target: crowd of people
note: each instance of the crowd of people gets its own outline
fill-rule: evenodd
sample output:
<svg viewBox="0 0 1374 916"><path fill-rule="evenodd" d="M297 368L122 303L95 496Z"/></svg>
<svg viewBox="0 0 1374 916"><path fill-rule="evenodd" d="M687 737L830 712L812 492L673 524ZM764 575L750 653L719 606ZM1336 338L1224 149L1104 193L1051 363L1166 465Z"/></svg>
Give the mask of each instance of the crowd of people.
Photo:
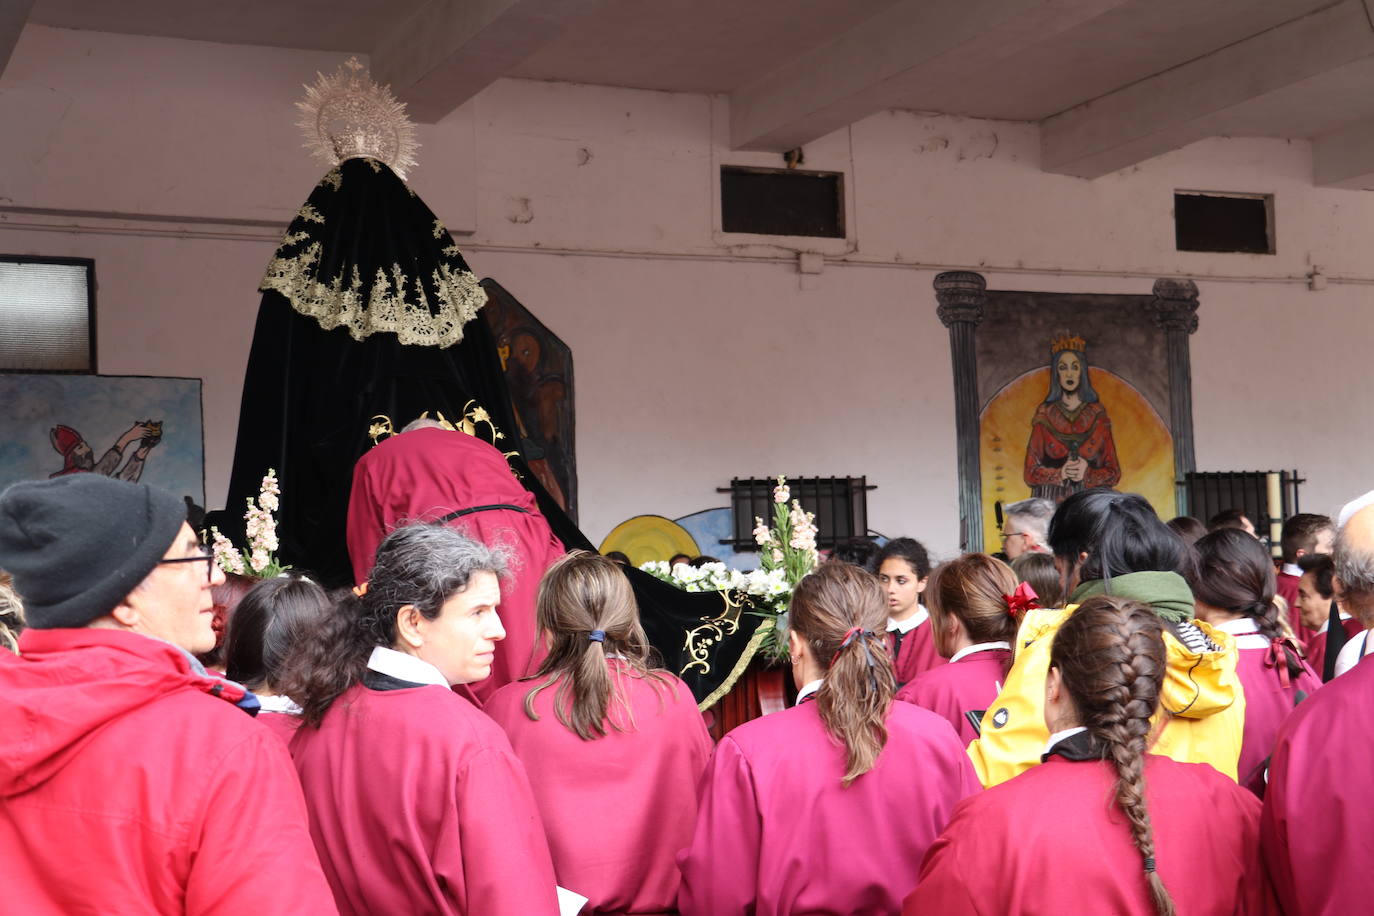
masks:
<svg viewBox="0 0 1374 916"><path fill-rule="evenodd" d="M1374 496L1351 504L1338 520L1299 514L1285 523L1281 566L1236 518L1162 521L1142 497L1100 488L1009 505L1001 534L1004 557L969 552L937 564L914 538L839 548L794 588L786 636L797 703L734 728L715 744L691 691L655 661L621 562L579 550L550 559L532 583L508 540L438 522L405 521L400 497L383 537L349 537L361 581L332 594L297 572L253 584L228 617L220 673L200 663L215 646L215 595L225 577L187 522L182 501L154 487L89 474L14 484L0 495L0 631L20 634L0 644L0 879L7 911L28 914L114 912L225 914L686 914L1327 914L1360 912L1374 893L1366 863L1374 841L1373 664L1362 664L1374 615ZM504 665L508 631L531 634ZM514 496L486 508L528 514ZM529 537L544 545L548 533L528 518Z"/></svg>

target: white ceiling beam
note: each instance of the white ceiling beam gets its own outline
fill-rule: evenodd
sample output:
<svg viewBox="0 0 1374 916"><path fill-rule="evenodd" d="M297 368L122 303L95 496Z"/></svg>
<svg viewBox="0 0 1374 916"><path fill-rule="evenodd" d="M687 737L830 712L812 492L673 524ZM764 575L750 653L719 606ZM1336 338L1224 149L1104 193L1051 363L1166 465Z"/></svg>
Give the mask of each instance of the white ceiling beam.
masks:
<svg viewBox="0 0 1374 916"><path fill-rule="evenodd" d="M1374 26L1368 6L1373 0L1346 0L1276 27L1041 121L1041 167L1045 171L1087 178L1099 177L1179 148L1215 133L1211 123L1231 109L1299 82L1374 55Z"/></svg>
<svg viewBox="0 0 1374 916"><path fill-rule="evenodd" d="M28 19L33 0L4 0L0 5L0 76L7 66L13 50Z"/></svg>
<svg viewBox="0 0 1374 916"><path fill-rule="evenodd" d="M1353 124L1313 140L1313 182L1319 186L1359 190L1374 190L1374 119Z"/></svg>
<svg viewBox="0 0 1374 916"><path fill-rule="evenodd" d="M407 103L407 113L418 122L435 123L505 74L564 31L568 23L597 6L601 0L430 0L391 32L381 37L370 53L370 72L379 83L388 84L398 99Z"/></svg>
<svg viewBox="0 0 1374 916"><path fill-rule="evenodd" d="M736 149L786 151L895 104L911 86L957 78L974 62L1001 59L1096 17L1130 0L905 0L856 26L830 43L798 57L765 78L731 93L731 146Z"/></svg>

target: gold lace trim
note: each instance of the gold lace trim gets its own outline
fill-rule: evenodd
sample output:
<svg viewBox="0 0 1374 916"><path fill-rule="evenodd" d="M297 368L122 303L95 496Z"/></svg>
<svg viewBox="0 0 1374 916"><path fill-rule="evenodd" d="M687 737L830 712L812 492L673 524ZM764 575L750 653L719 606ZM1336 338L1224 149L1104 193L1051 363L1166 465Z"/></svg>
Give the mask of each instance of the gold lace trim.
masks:
<svg viewBox="0 0 1374 916"><path fill-rule="evenodd" d="M298 254L272 259L260 287L261 291L274 290L282 294L297 312L316 319L325 330L344 326L358 342L377 332L393 332L403 344L445 348L462 340L464 324L473 319L488 297L471 272L440 264L431 277L439 302L431 303L422 284L416 284L413 294L419 303L405 301L409 279L399 265L392 264L389 275L379 267L367 291L355 267L347 284L342 275L330 281L319 281L315 272L321 253L321 243L315 242Z"/></svg>
<svg viewBox="0 0 1374 916"><path fill-rule="evenodd" d="M698 704L699 710L704 712L712 707L732 689L751 663L768 634L776 626L773 619L765 619L750 639L740 657L723 682L710 694Z"/></svg>

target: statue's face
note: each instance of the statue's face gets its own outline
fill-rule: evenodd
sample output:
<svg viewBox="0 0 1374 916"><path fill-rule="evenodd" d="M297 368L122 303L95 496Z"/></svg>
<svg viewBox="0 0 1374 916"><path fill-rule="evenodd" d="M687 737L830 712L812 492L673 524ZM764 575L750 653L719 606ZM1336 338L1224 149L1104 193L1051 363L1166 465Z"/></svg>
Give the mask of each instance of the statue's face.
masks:
<svg viewBox="0 0 1374 916"><path fill-rule="evenodd" d="M1082 370L1081 361L1076 354L1067 351L1060 354L1056 361L1055 371L1057 372L1061 389L1067 394L1077 392L1080 386Z"/></svg>

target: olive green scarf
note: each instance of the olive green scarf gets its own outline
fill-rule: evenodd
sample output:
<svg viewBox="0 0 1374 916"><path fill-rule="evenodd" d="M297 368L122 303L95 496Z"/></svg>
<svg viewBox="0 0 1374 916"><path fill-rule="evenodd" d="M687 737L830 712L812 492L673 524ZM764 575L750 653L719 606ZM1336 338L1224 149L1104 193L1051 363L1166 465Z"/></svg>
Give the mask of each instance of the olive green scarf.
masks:
<svg viewBox="0 0 1374 916"><path fill-rule="evenodd" d="M1184 622L1192 619L1194 615L1194 597L1185 579L1176 573L1159 571L1143 571L1112 577L1107 588L1102 580L1094 580L1082 583L1073 591L1069 604L1078 604L1090 597L1106 594L1135 600L1148 605L1165 621Z"/></svg>

